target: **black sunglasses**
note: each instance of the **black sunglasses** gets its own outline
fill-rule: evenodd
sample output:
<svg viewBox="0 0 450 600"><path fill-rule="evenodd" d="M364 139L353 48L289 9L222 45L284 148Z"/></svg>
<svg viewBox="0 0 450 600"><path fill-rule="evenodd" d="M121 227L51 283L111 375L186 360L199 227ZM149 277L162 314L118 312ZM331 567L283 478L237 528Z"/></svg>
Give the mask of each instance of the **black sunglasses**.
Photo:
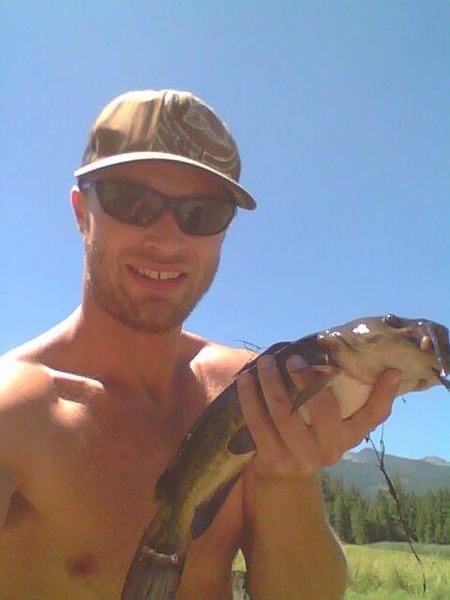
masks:
<svg viewBox="0 0 450 600"><path fill-rule="evenodd" d="M101 206L105 213L121 222L137 226L146 227L156 222L165 211L170 210L173 214L180 229L187 234L197 236L205 236L217 234L226 229L236 212L236 205L230 201L213 197L189 197L182 199L169 198L156 191L142 185L118 180L105 180L84 182L79 186L82 191L94 190Z"/></svg>

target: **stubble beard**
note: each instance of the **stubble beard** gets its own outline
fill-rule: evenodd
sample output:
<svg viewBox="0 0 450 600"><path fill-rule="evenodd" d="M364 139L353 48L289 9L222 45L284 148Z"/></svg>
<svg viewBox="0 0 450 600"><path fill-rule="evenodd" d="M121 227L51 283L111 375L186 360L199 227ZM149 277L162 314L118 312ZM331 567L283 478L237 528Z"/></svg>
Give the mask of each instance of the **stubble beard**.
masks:
<svg viewBox="0 0 450 600"><path fill-rule="evenodd" d="M201 299L206 293L211 285L219 265L219 254L209 266L198 289L194 290L188 290L183 298L175 304L166 299L162 300L148 297L140 300L133 299L126 287L117 275L114 265L105 252L94 243L85 243L85 273L87 292L94 301L110 316L124 325L136 331L153 334L163 334L175 329L179 329Z"/></svg>

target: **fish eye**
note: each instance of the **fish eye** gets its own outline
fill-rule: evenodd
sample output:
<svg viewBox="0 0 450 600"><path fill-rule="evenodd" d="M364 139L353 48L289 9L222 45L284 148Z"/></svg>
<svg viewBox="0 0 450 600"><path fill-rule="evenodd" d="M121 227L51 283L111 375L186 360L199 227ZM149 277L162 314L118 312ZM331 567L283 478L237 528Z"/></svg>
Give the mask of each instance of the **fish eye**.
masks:
<svg viewBox="0 0 450 600"><path fill-rule="evenodd" d="M394 328L402 328L404 325L403 320L395 315L391 314L387 314L383 319L383 322L387 323L389 325Z"/></svg>

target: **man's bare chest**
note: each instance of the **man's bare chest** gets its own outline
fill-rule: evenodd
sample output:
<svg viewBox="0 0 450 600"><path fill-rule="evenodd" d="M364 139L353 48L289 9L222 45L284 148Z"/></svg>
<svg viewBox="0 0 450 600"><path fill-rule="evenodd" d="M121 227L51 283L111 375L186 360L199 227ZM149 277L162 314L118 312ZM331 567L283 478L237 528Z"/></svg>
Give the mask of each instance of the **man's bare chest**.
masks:
<svg viewBox="0 0 450 600"><path fill-rule="evenodd" d="M27 562L27 568L36 574L35 589L45 584L40 579L52 579L52 586L74 585L82 598L81 589L86 586L97 590L95 597L101 598L119 587L141 533L152 517L155 509L153 501L153 487L159 473L170 459L168 448L169 444L156 443L150 427L145 431L142 422L131 430L126 422L120 426L109 419L98 419L88 410L71 411L69 403L63 402L60 406L54 405L50 410L48 423L40 423L40 435L34 436L35 444L31 460L22 476L20 491L29 509L20 511L16 507L25 503L18 494L14 497L5 542ZM10 572L12 578L21 574Z"/></svg>
<svg viewBox="0 0 450 600"><path fill-rule="evenodd" d="M140 536L152 518L156 509L153 497L153 491L156 480L169 463L183 438L188 421L181 427L175 422L157 420L138 410L131 410L111 404L111 410L104 411L80 398L78 402L61 400L50 407L47 424L41 424L41 435L35 437L37 444L33 451L33 458L25 477L23 491L32 509L21 524L19 520L11 530L15 536L16 551L23 555L27 548L34 547L32 560L36 577L36 590L50 578L56 588L77 590L77 598L117 598ZM200 554L212 555L208 547L217 545L232 546L230 533L238 529L240 516L233 515L234 509L229 510L219 520L219 527L196 546ZM228 523L228 529L220 525L221 520ZM230 529L230 518L236 523Z"/></svg>
<svg viewBox="0 0 450 600"><path fill-rule="evenodd" d="M64 402L54 409L47 435L42 436L42 447L37 449L36 456L28 483L28 488L37 508L43 511L49 510L56 517L76 510L79 515L96 522L96 530L100 529L103 521L109 523L114 515L114 523L120 523L122 516L130 526L130 519L147 518L152 511L153 488L156 480L171 458L173 452L170 432L162 432L159 436L142 415L135 415L132 420L126 415L98 415L88 407L73 420L72 407Z"/></svg>

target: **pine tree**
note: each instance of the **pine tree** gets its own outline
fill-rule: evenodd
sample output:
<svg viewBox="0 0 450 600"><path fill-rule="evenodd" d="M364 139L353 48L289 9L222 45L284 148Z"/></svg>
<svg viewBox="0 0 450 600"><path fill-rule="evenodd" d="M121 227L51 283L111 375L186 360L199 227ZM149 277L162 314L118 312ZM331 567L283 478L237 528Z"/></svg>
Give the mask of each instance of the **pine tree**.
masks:
<svg viewBox="0 0 450 600"><path fill-rule="evenodd" d="M405 519L409 533L411 537L414 541L418 541L417 530L418 501L418 498L414 492L405 495L403 502L403 515Z"/></svg>
<svg viewBox="0 0 450 600"><path fill-rule="evenodd" d="M352 544L353 540L351 533L351 524L349 511L345 501L345 497L344 493L338 493L335 498L332 512L333 516L332 523L335 531L341 541Z"/></svg>
<svg viewBox="0 0 450 600"><path fill-rule="evenodd" d="M442 530L442 543L445 544L450 544L450 514L449 514L445 523ZM450 500L448 497L447 500L447 506L449 506ZM450 509L448 512L450 513Z"/></svg>
<svg viewBox="0 0 450 600"><path fill-rule="evenodd" d="M321 475L321 483L322 495L325 506L326 513L329 515L331 514L332 508L334 502L335 496L332 483L331 475L324 470Z"/></svg>
<svg viewBox="0 0 450 600"><path fill-rule="evenodd" d="M352 535L355 544L367 544L370 540L370 527L367 515L367 504L360 495L350 510L350 515Z"/></svg>
<svg viewBox="0 0 450 600"><path fill-rule="evenodd" d="M388 539L389 529L388 517L389 513L387 509L387 498L386 493L382 490L378 490L377 494L373 502L370 504L369 515L373 528L373 541L382 541Z"/></svg>
<svg viewBox="0 0 450 600"><path fill-rule="evenodd" d="M435 496L432 491L428 491L421 499L421 518L420 522L421 524L419 539L423 543L431 543L434 541L435 527L435 521L434 516L435 508Z"/></svg>

